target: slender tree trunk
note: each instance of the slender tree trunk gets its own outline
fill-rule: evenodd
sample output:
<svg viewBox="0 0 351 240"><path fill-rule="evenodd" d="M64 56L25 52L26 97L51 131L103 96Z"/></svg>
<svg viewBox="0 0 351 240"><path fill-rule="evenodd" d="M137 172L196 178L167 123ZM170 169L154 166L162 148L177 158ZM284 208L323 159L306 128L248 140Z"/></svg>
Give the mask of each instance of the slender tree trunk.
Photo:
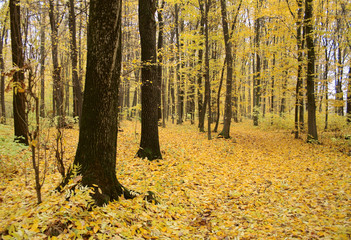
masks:
<svg viewBox="0 0 351 240"><path fill-rule="evenodd" d="M81 113L82 103L82 94L81 87L78 75L78 56L76 38L76 19L74 5L75 1L73 0L69 0L69 21L70 39L71 57L72 71L73 93L73 117L77 117L76 116L80 117Z"/></svg>
<svg viewBox="0 0 351 240"><path fill-rule="evenodd" d="M298 59L297 57L298 64L297 79L296 86L296 90L295 111L295 139L299 138L299 134L301 126L300 126L299 122L299 118L300 108L304 108L301 105L301 101L302 81L303 59L302 32L302 19L303 15L302 10L303 12L302 5L303 4L302 0L297 0L298 7L297 14L297 19L296 23L297 27L297 33L296 37L298 52Z"/></svg>
<svg viewBox="0 0 351 240"><path fill-rule="evenodd" d="M53 73L53 78L54 98L53 96L54 102L55 113L58 118L58 127L64 127L64 102L63 104L64 97L63 84L61 78L61 68L59 64L58 57L58 30L57 15L58 17L57 9L55 10L54 4L54 0L49 0L50 9L49 12L51 31L52 51Z"/></svg>
<svg viewBox="0 0 351 240"><path fill-rule="evenodd" d="M329 104L328 99L329 101L328 90L328 81L329 63L329 59L327 49L325 49L325 64L324 79L324 83L325 99L326 103L325 108L325 125L324 129L327 130L328 128L328 118L329 108Z"/></svg>
<svg viewBox="0 0 351 240"><path fill-rule="evenodd" d="M160 8L158 10L158 22L159 26L158 39L157 49L158 55L158 73L157 71L158 84L160 85L159 108L158 118L160 119L162 116L162 127L165 127L166 108L165 99L165 84L162 78L163 74L163 35L164 29L163 14L163 10L165 3L163 0L161 0ZM161 110L161 106L162 104L162 108Z"/></svg>
<svg viewBox="0 0 351 240"><path fill-rule="evenodd" d="M143 65L141 74L142 78L141 95L142 101L141 132L141 138L140 147L136 155L141 158L149 158L147 160L162 159L159 142L158 129L158 99L154 96L158 96L159 86L157 83L156 48L156 24L155 20L156 2L155 0L139 0L139 27L141 43L141 60Z"/></svg>
<svg viewBox="0 0 351 240"><path fill-rule="evenodd" d="M203 96L202 90L203 68L203 46L202 41L200 44L200 48L198 54L198 64L200 67L197 79L199 81L197 82L198 88L198 99L199 119L199 123L198 127L200 132L204 132L204 122L206 109L206 105L205 100ZM204 27L205 23L204 18L204 6L203 1L199 0L199 5L201 13L201 19L199 29L200 27L200 36L203 37L204 35Z"/></svg>
<svg viewBox="0 0 351 240"><path fill-rule="evenodd" d="M316 122L316 108L314 92L316 90L314 89L315 59L314 39L313 32L313 25L312 21L313 13L313 0L305 0L305 18L304 18L306 25L306 37L307 59L307 97L308 103L307 101L308 109L308 134L307 141L309 142L314 141L318 141L317 127Z"/></svg>
<svg viewBox="0 0 351 240"><path fill-rule="evenodd" d="M14 67L18 67L18 70L14 73L13 78L14 82L13 93L13 103L14 125L15 138L21 143L28 144L28 128L27 117L25 111L26 105L25 100L24 77L24 71L23 69L24 65L23 44L22 46L20 15L20 4L19 0L9 0L10 15L11 35L12 59Z"/></svg>
<svg viewBox="0 0 351 240"><path fill-rule="evenodd" d="M220 117L220 99L221 91L223 83L224 76L224 72L226 64L226 58L225 58L222 69L221 74L221 76L219 86L217 96L217 117L215 127L213 131L213 132L217 132L218 130L219 121Z"/></svg>
<svg viewBox="0 0 351 240"><path fill-rule="evenodd" d="M288 72L286 71L284 71L285 76L283 81L282 88L282 93L281 104L280 113L280 117L284 117L286 110L286 96L288 81Z"/></svg>
<svg viewBox="0 0 351 240"><path fill-rule="evenodd" d="M211 92L210 79L210 75L209 52L209 26L208 15L211 4L211 0L206 0L205 7L205 101L208 105L208 128L207 126L208 132L208 140L211 140ZM207 98L207 103L206 101Z"/></svg>
<svg viewBox="0 0 351 240"><path fill-rule="evenodd" d="M2 73L0 79L0 97L1 109L0 124L5 124L6 122L6 116L5 97L5 77ZM3 27L0 38L0 72L4 72L5 67L4 63L4 59L3 50L5 35L7 34L6 23L6 19Z"/></svg>
<svg viewBox="0 0 351 240"><path fill-rule="evenodd" d="M41 6L41 10L40 15L41 13L40 33L40 81L41 85L40 92L40 117L44 118L45 116L45 38L46 40L45 33L45 11L43 6Z"/></svg>
<svg viewBox="0 0 351 240"><path fill-rule="evenodd" d="M342 87L343 74L342 55L341 47L339 46L337 50L337 63L338 65L336 71L335 89L336 95L335 95L337 107L336 108L336 112L339 116L343 116L344 114L344 106L343 108L344 103Z"/></svg>
<svg viewBox="0 0 351 240"><path fill-rule="evenodd" d="M226 6L226 2L225 0L221 0L221 8L222 22L224 39L225 47L225 53L227 64L226 90L225 104L224 121L223 129L219 135L225 138L230 138L230 127L232 116L232 88L233 66L232 47L228 25L227 13Z"/></svg>
<svg viewBox="0 0 351 240"><path fill-rule="evenodd" d="M260 41L260 40L261 18L256 18L254 23L255 37L254 41L255 47L255 62L253 78L253 122L254 126L258 126L259 120L260 105L261 91L261 82L260 78L261 78L260 74L261 68L261 59L259 51ZM261 5L261 0L257 0L257 11L259 11L259 1Z"/></svg>
<svg viewBox="0 0 351 240"><path fill-rule="evenodd" d="M182 124L183 122L183 118L184 113L183 111L184 103L184 99L183 78L182 70L181 50L181 46L182 44L180 40L180 35L179 31L181 27L179 23L179 14L180 10L178 4L175 4L175 30L177 49L176 53L177 65L177 69L176 73L177 79L177 124Z"/></svg>
<svg viewBox="0 0 351 240"><path fill-rule="evenodd" d="M348 76L347 94L347 108L346 112L347 120L348 123L351 123L351 61L350 61Z"/></svg>

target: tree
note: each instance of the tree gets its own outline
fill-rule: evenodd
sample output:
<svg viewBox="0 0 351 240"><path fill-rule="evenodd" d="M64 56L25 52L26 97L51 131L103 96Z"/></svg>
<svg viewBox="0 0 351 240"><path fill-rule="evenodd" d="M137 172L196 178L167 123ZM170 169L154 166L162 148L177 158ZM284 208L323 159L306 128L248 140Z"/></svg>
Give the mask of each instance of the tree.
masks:
<svg viewBox="0 0 351 240"><path fill-rule="evenodd" d="M255 64L253 74L254 79L253 80L254 84L253 95L253 122L254 126L258 126L259 115L261 103L260 99L261 97L261 67L260 44L260 37L261 23L263 19L260 17L256 16L254 23L255 39L254 37L255 53L254 52L255 60ZM262 5L262 0L257 0L256 7L256 15L258 15L258 13Z"/></svg>
<svg viewBox="0 0 351 240"><path fill-rule="evenodd" d="M142 80L141 91L141 101L142 105L141 118L141 138L140 147L136 155L141 158L149 158L147 160L162 159L159 142L158 129L158 99L159 85L157 82L156 48L156 23L155 18L156 4L156 0L139 0L139 28L141 44L141 57L142 65L141 76Z"/></svg>
<svg viewBox="0 0 351 240"><path fill-rule="evenodd" d="M306 72L307 90L308 122L308 135L307 140L308 142L312 141L318 141L317 129L316 120L316 108L314 92L315 62L315 50L314 46L313 25L312 21L313 13L313 0L305 0L305 14L304 19L306 26L305 25L306 33L306 37L307 59L307 68Z"/></svg>
<svg viewBox="0 0 351 240"><path fill-rule="evenodd" d="M200 48L198 52L198 64L200 67L197 80L198 90L198 100L199 118L199 122L198 126L200 132L204 132L204 126L206 107L206 103L204 98L203 100L203 95L201 92L202 87L203 83L202 84L203 74L203 44L201 40L200 42ZM199 26L199 33L201 37L204 37L205 21L204 6L204 2L200 0L198 0L199 4L199 8L201 13L201 18Z"/></svg>
<svg viewBox="0 0 351 240"><path fill-rule="evenodd" d="M302 127L301 122L299 119L299 113L300 115L300 119L302 118L301 114L303 114L303 102L302 85L303 81L302 77L303 63L303 53L302 32L303 27L302 24L302 19L303 13L302 4L303 4L302 0L298 0L297 2L298 8L297 7L296 34L296 39L298 52L297 55L298 66L297 75L296 89L295 112L295 139L299 138L299 133ZM290 13L294 16L292 12Z"/></svg>
<svg viewBox="0 0 351 240"><path fill-rule="evenodd" d="M0 79L0 96L1 110L0 123L6 123L6 117L5 98L5 78L4 74L1 74ZM8 14L6 12L6 14L3 26L0 33L0 71L3 72L5 68L4 59L4 50L3 52L4 45L4 41L7 34L7 31L6 22Z"/></svg>
<svg viewBox="0 0 351 240"><path fill-rule="evenodd" d="M73 117L79 116L81 115L82 101L82 93L79 79L78 74L78 60L77 55L76 30L76 21L74 5L74 0L69 0L69 23L70 37L71 55L72 71L73 93Z"/></svg>
<svg viewBox="0 0 351 240"><path fill-rule="evenodd" d="M223 31L225 46L225 55L227 66L227 72L226 91L225 104L224 123L223 130L219 135L225 138L230 138L230 125L232 117L232 89L233 67L233 59L232 52L231 35L229 31L227 15L226 2L223 0L221 0L221 11L222 19ZM242 0L239 4L233 25L233 31L235 28L237 17L241 6Z"/></svg>
<svg viewBox="0 0 351 240"><path fill-rule="evenodd" d="M49 0L50 9L49 12L51 31L52 58L53 66L53 88L54 110L57 117L58 115L58 127L64 127L64 105L63 101L64 99L63 86L61 78L61 68L59 64L58 57L58 42L59 38L58 33L59 24L57 19L58 13L57 14L58 9L54 7L54 0Z"/></svg>
<svg viewBox="0 0 351 240"><path fill-rule="evenodd" d="M205 101L204 105L208 104L208 140L211 140L211 92L210 77L209 48L209 12L212 2L211 0L205 0L205 11L204 15L205 29ZM206 101L207 98L207 103Z"/></svg>
<svg viewBox="0 0 351 240"><path fill-rule="evenodd" d="M40 102L40 115L41 117L45 117L45 68L45 38L46 40L45 33L45 12L43 4L39 3L40 9L40 75L41 83Z"/></svg>
<svg viewBox="0 0 351 240"><path fill-rule="evenodd" d="M24 76L24 61L21 30L21 25L20 21L21 17L20 8L20 4L19 0L9 0L10 14L11 34L11 38L12 56L13 66L17 68L13 76L13 104L14 126L15 136L18 141L25 144L28 144L28 128L27 117L25 111L26 106L25 101Z"/></svg>
<svg viewBox="0 0 351 240"><path fill-rule="evenodd" d="M82 176L82 184L90 187L94 187L95 191L93 195L97 205L102 205L112 200L116 200L123 195L126 199L134 197L128 190L119 183L116 176L117 121L118 115L118 91L120 79L121 65L121 18L122 0L109 0L103 1L95 0L91 0L88 29L86 78L85 85L84 98L80 123L79 140L74 165L81 165L80 173Z"/></svg>
<svg viewBox="0 0 351 240"><path fill-rule="evenodd" d="M158 57L158 67L157 71L158 84L161 84L161 92L162 104L162 114L158 114L159 116L162 115L162 127L166 126L165 122L166 112L166 106L165 102L166 98L165 93L165 82L162 78L163 74L162 75L163 69L162 65L163 57L163 49L164 27L163 14L163 10L165 3L166 2L162 0L160 4L160 7L157 12L158 12L158 22L159 26L158 39L157 47ZM161 106L159 106L159 111L161 110Z"/></svg>

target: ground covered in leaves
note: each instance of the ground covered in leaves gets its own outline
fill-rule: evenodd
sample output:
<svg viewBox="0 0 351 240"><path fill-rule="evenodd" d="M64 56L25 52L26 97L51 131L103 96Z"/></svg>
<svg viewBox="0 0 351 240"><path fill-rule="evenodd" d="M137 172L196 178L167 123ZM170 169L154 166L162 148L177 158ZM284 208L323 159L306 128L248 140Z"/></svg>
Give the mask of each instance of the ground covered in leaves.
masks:
<svg viewBox="0 0 351 240"><path fill-rule="evenodd" d="M61 180L55 166L53 153L49 144L47 153L48 169L42 191L43 195L43 203L37 205L30 160L21 155L8 157L1 156L1 161L15 162L12 173L1 171L0 190L0 239L171 239L351 239L351 157L328 145L307 144L302 140L295 140L289 132L264 131L247 124L233 124L232 133L233 138L228 140L215 138L208 142L206 133L198 133L196 127L188 125L180 126L168 124L167 129L160 128L160 140L163 160L151 162L133 157L138 149L140 126L135 122L122 122L118 138L117 177L122 184L130 189L140 192L154 191L161 204L156 205L143 201L143 195L132 200L121 200L104 207L94 207L90 212L86 209L90 201L87 189L80 189L66 202L66 193L59 194L52 191ZM73 161L79 131L75 128L64 131L66 165Z"/></svg>

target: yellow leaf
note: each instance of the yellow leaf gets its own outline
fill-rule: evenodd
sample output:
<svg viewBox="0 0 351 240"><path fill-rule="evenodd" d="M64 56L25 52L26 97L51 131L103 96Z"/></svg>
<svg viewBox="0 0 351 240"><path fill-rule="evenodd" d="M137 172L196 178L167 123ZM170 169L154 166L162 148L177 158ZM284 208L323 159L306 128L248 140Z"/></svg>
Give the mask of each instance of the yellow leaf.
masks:
<svg viewBox="0 0 351 240"><path fill-rule="evenodd" d="M40 230L38 228L38 220L35 220L30 230L34 232L40 232Z"/></svg>
<svg viewBox="0 0 351 240"><path fill-rule="evenodd" d="M99 231L99 226L95 225L93 229L93 232L96 233Z"/></svg>
<svg viewBox="0 0 351 240"><path fill-rule="evenodd" d="M31 145L35 148L37 144L37 140L33 140L32 142L31 140Z"/></svg>

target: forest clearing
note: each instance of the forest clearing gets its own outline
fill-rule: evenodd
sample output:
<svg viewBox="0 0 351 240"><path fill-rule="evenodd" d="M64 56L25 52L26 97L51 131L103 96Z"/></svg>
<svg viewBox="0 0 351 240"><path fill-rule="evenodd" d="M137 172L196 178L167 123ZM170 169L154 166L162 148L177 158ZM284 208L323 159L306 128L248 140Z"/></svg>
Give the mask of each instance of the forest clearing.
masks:
<svg viewBox="0 0 351 240"><path fill-rule="evenodd" d="M293 134L287 131L267 130L251 127L251 122L233 124L231 131L232 139L215 138L210 141L206 139L206 134L197 132L195 125L186 124L182 125L168 124L166 128L160 128L160 138L163 160L151 161L134 157L138 147L140 136L140 122L123 121L118 135L117 176L120 182L129 189L143 193L151 190L155 193L160 204L155 204L144 201L142 195L131 200L120 199L103 207L95 207L89 212L87 206L90 200L86 191L80 190L67 201L65 191L61 194L52 192L62 179L56 169L54 148L55 140L52 134L47 152L48 168L47 175L42 189L43 201L40 205L36 204L34 176L30 161L21 155L7 159L13 164L12 169L3 169L10 164L3 161L1 168L0 199L0 239L65 239L350 239L351 229L350 217L351 191L351 158L322 137L322 145L306 143L303 139L293 139ZM78 131L76 127L63 130L65 166L73 162L78 139Z"/></svg>

